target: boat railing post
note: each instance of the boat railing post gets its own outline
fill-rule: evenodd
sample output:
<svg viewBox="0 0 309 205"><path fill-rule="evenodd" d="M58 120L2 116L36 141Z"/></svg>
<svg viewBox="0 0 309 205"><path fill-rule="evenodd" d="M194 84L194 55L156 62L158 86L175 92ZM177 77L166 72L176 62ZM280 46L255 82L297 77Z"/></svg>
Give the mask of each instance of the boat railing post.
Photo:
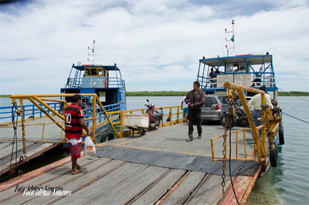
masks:
<svg viewBox="0 0 309 205"><path fill-rule="evenodd" d="M265 125L262 129L262 147L264 148L263 159L265 155L265 164L266 162L266 129L269 130L269 124L267 114L266 102L265 93L264 93L262 94L261 95L261 101L262 111L261 115L262 119L262 123Z"/></svg>
<svg viewBox="0 0 309 205"><path fill-rule="evenodd" d="M211 146L212 156L212 160L215 161L214 154L213 141L213 139L211 139Z"/></svg>
<svg viewBox="0 0 309 205"><path fill-rule="evenodd" d="M244 140L244 149L245 155L245 159L247 159L247 155L246 146L246 139L245 130L243 130Z"/></svg>
<svg viewBox="0 0 309 205"><path fill-rule="evenodd" d="M42 133L41 141L42 140L43 141L44 134L45 124L43 124ZM62 131L61 134L62 136Z"/></svg>
<svg viewBox="0 0 309 205"><path fill-rule="evenodd" d="M123 111L120 111L120 137L123 137L123 119L124 115Z"/></svg>
<svg viewBox="0 0 309 205"><path fill-rule="evenodd" d="M101 108L103 113L104 113L105 116L108 121L108 122L112 128L114 132L118 139L120 137L118 132L116 130L112 122L108 116L105 110L105 109L100 101L98 97L95 98L98 104ZM95 93L94 95L96 95Z"/></svg>
<svg viewBox="0 0 309 205"><path fill-rule="evenodd" d="M169 113L170 121L170 125L172 125L172 107L169 107L170 111Z"/></svg>
<svg viewBox="0 0 309 205"><path fill-rule="evenodd" d="M177 106L177 123L179 123L179 106Z"/></svg>

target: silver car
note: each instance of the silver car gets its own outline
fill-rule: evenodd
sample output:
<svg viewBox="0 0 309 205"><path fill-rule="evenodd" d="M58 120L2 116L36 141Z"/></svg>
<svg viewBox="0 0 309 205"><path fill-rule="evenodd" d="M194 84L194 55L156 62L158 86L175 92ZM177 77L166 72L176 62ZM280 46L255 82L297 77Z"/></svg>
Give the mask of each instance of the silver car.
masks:
<svg viewBox="0 0 309 205"><path fill-rule="evenodd" d="M221 121L223 116L229 111L229 106L228 101L224 96L220 96L210 95L209 96L205 96L205 101L201 109L201 115L202 121Z"/></svg>

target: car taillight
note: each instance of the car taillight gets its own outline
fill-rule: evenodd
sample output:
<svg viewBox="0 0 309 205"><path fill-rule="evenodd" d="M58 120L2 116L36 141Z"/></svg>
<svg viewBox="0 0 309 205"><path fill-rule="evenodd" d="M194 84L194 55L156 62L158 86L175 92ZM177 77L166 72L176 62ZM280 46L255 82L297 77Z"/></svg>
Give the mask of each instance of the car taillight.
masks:
<svg viewBox="0 0 309 205"><path fill-rule="evenodd" d="M217 104L215 110L220 110L221 108L221 104Z"/></svg>

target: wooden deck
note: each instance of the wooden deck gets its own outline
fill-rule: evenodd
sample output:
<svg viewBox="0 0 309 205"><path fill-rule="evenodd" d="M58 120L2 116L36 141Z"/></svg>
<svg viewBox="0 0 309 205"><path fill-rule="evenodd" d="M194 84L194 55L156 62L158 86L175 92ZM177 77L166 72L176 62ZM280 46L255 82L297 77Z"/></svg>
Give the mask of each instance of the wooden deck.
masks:
<svg viewBox="0 0 309 205"><path fill-rule="evenodd" d="M82 167L83 173L76 175L70 175L71 163L69 157L4 183L0 184L0 204L212 204L219 203L226 204L237 203L231 188L229 177L225 177L225 192L222 196L221 176L222 162L212 162L210 156L211 152L210 145L210 138L223 134L224 130L220 125L203 125L203 132L202 139L198 139L195 132L193 142L185 142L187 135L187 124L178 124L161 128L157 131L147 132L144 137L124 138L118 139L101 144L97 149L96 156L84 156L77 161ZM258 164L253 161L246 163L238 161L232 161L232 176L238 199L246 199L250 193L260 169ZM51 188L57 187L63 191L56 193L69 195L57 196L52 192L45 192L46 196L38 195ZM215 148L220 156L222 149L222 143L216 143ZM37 192L24 192L27 187L37 187ZM252 152L252 145L247 145L247 153ZM244 154L239 144L239 155ZM229 168L227 163L227 175Z"/></svg>

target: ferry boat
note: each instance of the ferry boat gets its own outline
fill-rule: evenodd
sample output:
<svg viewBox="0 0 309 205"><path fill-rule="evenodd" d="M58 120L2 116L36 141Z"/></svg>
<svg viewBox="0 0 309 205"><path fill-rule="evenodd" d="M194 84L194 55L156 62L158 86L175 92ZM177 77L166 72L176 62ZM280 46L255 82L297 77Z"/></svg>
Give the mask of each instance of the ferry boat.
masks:
<svg viewBox="0 0 309 205"><path fill-rule="evenodd" d="M106 112L97 94L103 91L107 95L110 83L94 82L99 71L95 65L84 66L80 65L71 67L79 72L70 77L65 88L61 89L61 96L69 100L75 91L82 94L86 104L90 102L93 96L92 113L88 120L92 121L91 129L94 137L97 123L104 126L105 122L98 122L96 116L97 109L94 102L98 103L110 127L119 126L119 130L112 129L118 137L114 140L98 144L96 156L88 157L83 155L79 162L81 166L86 168L85 172L75 176L70 174L70 156L58 161L40 168L29 173L0 184L0 202L5 204L28 203L44 204L61 203L77 203L136 204L245 204L258 178L276 158L276 149L282 116L280 108L277 113L272 113L268 107L263 110L261 126L255 128L245 97L257 93L261 94L263 99L265 93L255 88L259 88L258 83L268 84L267 90L273 98L277 98L277 91L274 80L274 73L265 73L265 68L272 68L272 56L266 55L248 56L246 55L206 59L201 59L197 78L201 82L203 90L208 94L225 95L230 102L234 101L236 93L238 94L249 120L251 127L238 129L223 129L221 125L207 126L207 131L203 133L201 139L194 138L190 145L185 140L187 136L187 124L183 122L180 106L161 107L165 114L164 117L169 117L171 121L162 123L160 130L138 137L124 137L123 128L124 115L144 114L146 109L113 111ZM31 186L42 192L46 186L61 190L60 195L54 195L46 193L46 196L25 194L24 189ZM46 95L27 96L19 95L12 95L13 102L17 100L30 99L34 102L44 102ZM249 73L251 68L256 66L258 62L267 62L271 67L266 66L260 73ZM86 87L94 94L87 94L85 90L78 88L84 83L80 80L85 80ZM52 113L62 119L54 110L42 103ZM213 68L217 75L209 75L209 69ZM116 114L114 119L120 122L114 122L109 118ZM248 138L252 139L253 133L253 144L248 143ZM238 72L242 66L246 72ZM96 88L97 84L102 83L100 88ZM269 78L268 74L273 74L273 78ZM261 139L258 130L262 130ZM24 136L22 142L28 142ZM105 76L102 65L102 76ZM61 126L56 120L53 122ZM25 122L20 123L25 127ZM228 156L228 146L230 147Z"/></svg>
<svg viewBox="0 0 309 205"><path fill-rule="evenodd" d="M273 56L267 52L264 54L246 54L236 55L235 50L234 19L232 22L232 31L225 30L226 34L232 35L231 39L225 38L226 42L231 41L232 46L226 45L227 52L227 56L208 58L203 57L199 62L197 78L201 85L201 89L208 95L226 96L230 105L230 109L223 116L224 120L221 120L225 126L225 130L227 131L227 127L232 126L227 124L235 119L236 111L235 104L236 100L241 102L241 108L246 114L249 124L255 136L254 138L255 142L260 141L257 136L262 134L254 133L257 129L253 122L252 118L251 111L247 104L251 97L259 93L263 102L261 102L262 110L262 116L260 120L265 123L265 127L267 127L267 131L264 130L261 144L262 148L261 152L265 152L269 159L270 165L276 167L277 165L277 153L278 145L284 145L284 134L282 122L282 111L278 105L278 87L276 86L275 73L273 65ZM266 104L264 95L266 93L269 95L273 105L274 109L271 110ZM259 90L261 86L266 86L266 92ZM231 50L232 50L235 56L229 56ZM264 161L264 172L267 167ZM230 122L225 119L230 117ZM268 144L268 148L266 148L266 144Z"/></svg>

